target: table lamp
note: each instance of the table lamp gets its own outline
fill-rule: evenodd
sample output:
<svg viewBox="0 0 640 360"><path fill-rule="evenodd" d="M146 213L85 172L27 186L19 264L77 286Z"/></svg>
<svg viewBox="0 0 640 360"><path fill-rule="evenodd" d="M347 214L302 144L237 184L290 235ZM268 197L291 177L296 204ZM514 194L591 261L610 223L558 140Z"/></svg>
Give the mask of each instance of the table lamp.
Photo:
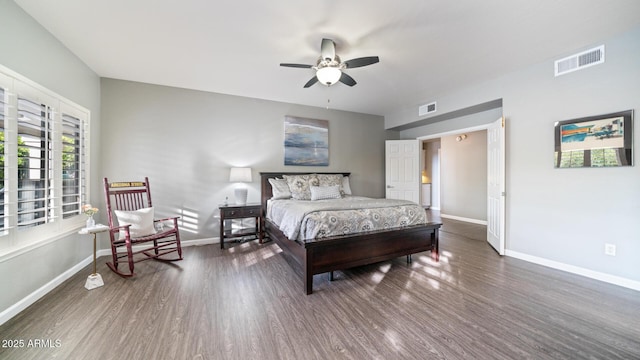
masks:
<svg viewBox="0 0 640 360"><path fill-rule="evenodd" d="M252 182L251 168L243 168L233 167L230 171L229 181L231 182L238 183L234 191L235 199L237 205L245 205L247 201L247 186L241 183Z"/></svg>

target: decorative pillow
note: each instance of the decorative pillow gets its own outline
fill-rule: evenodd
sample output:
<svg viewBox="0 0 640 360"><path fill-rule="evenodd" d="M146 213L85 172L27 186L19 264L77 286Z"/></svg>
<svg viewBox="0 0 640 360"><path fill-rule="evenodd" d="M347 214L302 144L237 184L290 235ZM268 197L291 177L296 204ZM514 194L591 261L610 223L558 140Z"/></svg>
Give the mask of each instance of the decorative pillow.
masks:
<svg viewBox="0 0 640 360"><path fill-rule="evenodd" d="M314 174L306 174L304 175L283 175L283 178L286 180L293 199L302 200L310 200L311 198L310 186L317 186L319 185L317 176Z"/></svg>
<svg viewBox="0 0 640 360"><path fill-rule="evenodd" d="M332 186L310 186L311 196L311 200L316 201L314 200L333 199L338 199L342 197L340 190L340 185L336 185Z"/></svg>
<svg viewBox="0 0 640 360"><path fill-rule="evenodd" d="M352 192L350 187L349 178L348 176L344 176L342 179L342 192L346 195L352 195Z"/></svg>
<svg viewBox="0 0 640 360"><path fill-rule="evenodd" d="M129 211L113 210L118 220L119 226L128 225L132 225L129 227L130 237L135 238L155 234L154 221L153 223L154 215L154 210L153 206L148 208L145 208L134 211ZM123 231L120 232L120 237L124 238L125 236Z"/></svg>
<svg viewBox="0 0 640 360"><path fill-rule="evenodd" d="M319 186L333 186L338 185L338 186L342 185L342 183L343 175L339 174L316 174L317 177L319 182Z"/></svg>
<svg viewBox="0 0 640 360"><path fill-rule="evenodd" d="M274 178L269 180L270 185L271 183L272 189L272 195L273 193L272 199L291 199L292 195L289 189L288 182L284 179Z"/></svg>

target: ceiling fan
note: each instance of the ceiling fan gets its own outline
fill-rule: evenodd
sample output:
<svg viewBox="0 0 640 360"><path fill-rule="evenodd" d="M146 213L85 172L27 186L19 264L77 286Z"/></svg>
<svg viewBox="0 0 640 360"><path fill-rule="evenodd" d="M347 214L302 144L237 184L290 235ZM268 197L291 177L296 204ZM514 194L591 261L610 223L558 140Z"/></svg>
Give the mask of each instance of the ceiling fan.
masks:
<svg viewBox="0 0 640 360"><path fill-rule="evenodd" d="M319 82L327 86L331 86L339 81L349 86L356 86L356 81L342 70L372 65L379 62L379 56L374 56L357 58L342 62L339 56L335 52L335 44L333 40L329 39L322 39L321 46L321 54L315 66L311 65L290 63L282 63L279 65L284 67L305 68L310 68L316 70L316 75L305 84L303 88L307 88Z"/></svg>

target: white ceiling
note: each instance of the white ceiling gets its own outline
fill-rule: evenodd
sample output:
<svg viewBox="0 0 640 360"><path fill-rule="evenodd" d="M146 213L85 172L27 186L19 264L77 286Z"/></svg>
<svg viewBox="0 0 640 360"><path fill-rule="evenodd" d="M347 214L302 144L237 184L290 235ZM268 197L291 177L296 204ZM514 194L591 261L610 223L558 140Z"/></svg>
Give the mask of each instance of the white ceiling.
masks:
<svg viewBox="0 0 640 360"><path fill-rule="evenodd" d="M456 88L483 81L529 65L575 53L640 24L640 0L408 0L388 1L366 0L276 0L102 0L14 0L100 76L292 103L326 107L328 99L330 108L373 114L384 115L398 108L423 104ZM313 70L279 67L280 62L316 64L323 36L335 40L338 55L344 60L366 56L380 56L380 63L346 71L359 83L353 87L337 84L329 88L319 84L304 90L303 85L314 75Z"/></svg>

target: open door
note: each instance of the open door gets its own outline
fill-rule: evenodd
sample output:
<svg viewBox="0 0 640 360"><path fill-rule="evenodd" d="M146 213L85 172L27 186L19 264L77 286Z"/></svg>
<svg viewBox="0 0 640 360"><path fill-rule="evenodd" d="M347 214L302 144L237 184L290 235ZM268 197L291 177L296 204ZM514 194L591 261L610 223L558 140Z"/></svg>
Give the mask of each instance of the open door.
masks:
<svg viewBox="0 0 640 360"><path fill-rule="evenodd" d="M488 182L487 241L500 255L504 255L505 251L505 146L505 123L504 116L490 125L487 130L488 172Z"/></svg>
<svg viewBox="0 0 640 360"><path fill-rule="evenodd" d="M386 188L386 198L407 200L420 203L420 140L387 140L385 146L385 166Z"/></svg>

